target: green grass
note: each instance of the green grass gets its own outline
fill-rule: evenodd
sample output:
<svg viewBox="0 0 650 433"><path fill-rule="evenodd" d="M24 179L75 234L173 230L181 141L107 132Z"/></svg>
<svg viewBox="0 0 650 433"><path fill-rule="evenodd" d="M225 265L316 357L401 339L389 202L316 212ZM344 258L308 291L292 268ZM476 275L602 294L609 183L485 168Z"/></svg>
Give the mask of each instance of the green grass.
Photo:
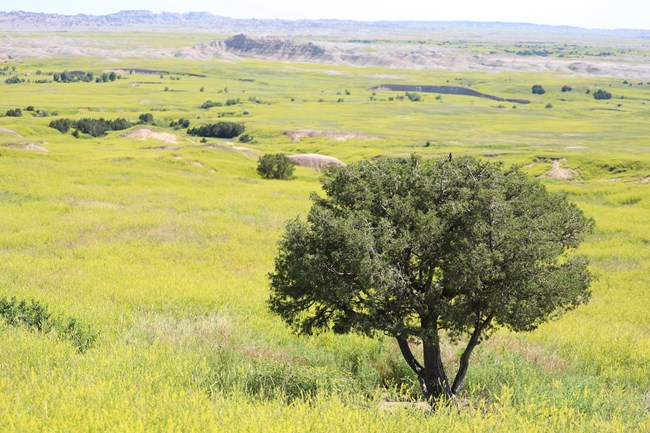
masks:
<svg viewBox="0 0 650 433"><path fill-rule="evenodd" d="M23 138L0 133L0 296L36 300L62 315L75 318L99 333L95 346L82 355L62 338L0 323L0 430L8 432L37 431L528 431L617 432L650 430L650 289L650 197L646 180L650 174L649 138L650 86L624 86L619 78L588 78L561 74L410 71L242 60L235 62L134 59L107 60L75 58L15 63L21 77L33 80L35 71L88 70L100 74L105 68L134 67L206 74L208 78L130 75L114 83L1 84L0 112L29 105L68 117L123 117L135 121L140 113L153 112L157 130L179 135L177 149L159 149L163 142L120 137L124 130L99 138L66 136L46 126L54 117L0 118L0 127L19 132ZM264 181L256 173L256 160L235 149L239 144L256 153L317 152L351 162L382 154L472 154L523 166L534 177L551 169L550 158L566 158L565 166L580 170L580 182L544 179L550 189L566 192L596 223L596 232L582 248L598 277L590 303L527 335L500 332L476 351L460 403L428 415L416 409L378 410L382 402L417 398L417 387L392 340L326 334L311 338L295 337L266 310L267 278L285 221L309 210L309 192L319 191L318 174L299 167L292 181ZM444 85L447 81L498 96L533 100L526 106L460 96L425 94L423 102L389 101L394 92L377 92L372 102L370 87L385 82ZM255 141L247 144L211 139L204 148L198 139L167 127L169 121L188 117L193 125L217 120L227 110L235 113L231 120L245 122ZM339 142L322 137L293 142L283 133L289 129L342 130L374 138ZM146 45L157 37L140 35L109 37L111 44ZM200 110L205 100L221 101L240 97L244 104ZM616 99L596 102L585 89L606 88ZM28 143L43 145L49 153L12 149ZM544 96L531 95L530 86L540 83L548 90ZM161 81L157 84L133 86L133 81ZM575 88L570 94L559 92L565 83ZM247 102L253 96L271 104ZM449 346L449 357L460 349Z"/></svg>

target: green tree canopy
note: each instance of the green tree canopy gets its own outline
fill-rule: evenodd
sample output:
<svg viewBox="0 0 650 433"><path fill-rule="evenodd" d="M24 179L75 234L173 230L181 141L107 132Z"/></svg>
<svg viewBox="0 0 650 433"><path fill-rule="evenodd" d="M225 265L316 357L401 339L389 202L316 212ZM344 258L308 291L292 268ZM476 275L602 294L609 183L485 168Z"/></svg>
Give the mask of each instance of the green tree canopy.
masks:
<svg viewBox="0 0 650 433"><path fill-rule="evenodd" d="M294 168L293 162L284 154L265 154L258 160L257 171L260 176L265 179L289 179L293 176Z"/></svg>
<svg viewBox="0 0 650 433"><path fill-rule="evenodd" d="M389 159L369 160L327 172L322 181L325 197L312 195L313 204L305 221L298 219L289 222L280 243L274 272L270 274L270 308L298 333L309 334L330 329L338 333L384 334L396 338L405 360L417 376L425 398L431 401L443 396L449 397L459 393L473 349L500 325L515 331L527 331L589 300L590 276L585 259L573 253L594 223L563 195L549 192L539 181L530 178L516 168L504 169L501 164L483 162L473 158L426 160L413 156L409 159ZM467 341L455 379L448 380L442 360L440 342L442 337ZM414 339L422 342L423 362L418 362L407 341Z"/></svg>

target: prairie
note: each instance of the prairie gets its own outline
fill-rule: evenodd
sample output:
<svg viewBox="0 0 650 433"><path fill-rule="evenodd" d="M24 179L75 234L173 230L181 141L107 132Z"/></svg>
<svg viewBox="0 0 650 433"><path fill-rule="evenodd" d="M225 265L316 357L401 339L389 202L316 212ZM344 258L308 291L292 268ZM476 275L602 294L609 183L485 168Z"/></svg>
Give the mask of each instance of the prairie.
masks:
<svg viewBox="0 0 650 433"><path fill-rule="evenodd" d="M23 117L0 117L0 297L39 301L55 314L73 317L98 335L93 347L82 353L60 336L0 321L0 430L7 432L44 431L369 431L462 431L593 432L650 431L650 123L650 79L552 71L421 70L285 62L256 59L193 59L144 56L138 49L191 45L212 35L99 34L66 35L96 42L97 47L133 47L136 56L104 57L75 55L13 60L1 80L0 113L21 107ZM518 164L552 190L566 192L596 223L596 231L581 248L596 275L591 302L527 335L500 331L475 352L462 399L430 414L409 403L418 398L417 385L391 339L326 334L308 338L295 336L267 310L268 276L285 222L310 209L309 193L320 190L319 173L298 166L293 181L268 181L257 176L255 154L274 153L323 153L348 163L375 156L470 154L509 165ZM155 116L151 131L175 135L176 144L129 134L139 126L98 137L65 135L47 125L56 118L124 118L135 122L143 112ZM411 101L401 92L369 89L387 82L408 85L455 85L506 98L531 100L527 105L456 95L421 94L421 101ZM200 139L168 125L182 117L194 126L223 119L244 122L253 140ZM172 72L168 74L125 74L115 82L35 83L53 80L49 72L81 70L100 75L105 71L133 68ZM321 135L293 140L287 130L341 131L351 135L345 142ZM460 50L487 52L504 46L481 39ZM545 176L555 165L572 171L569 180ZM203 102L239 99L234 105L200 109ZM595 100L591 93L598 88L612 93L611 100ZM533 84L544 85L545 95L530 94ZM633 53L648 59L643 43ZM4 84L11 74L26 82ZM42 118L27 106L49 113ZM450 357L460 348L447 346Z"/></svg>

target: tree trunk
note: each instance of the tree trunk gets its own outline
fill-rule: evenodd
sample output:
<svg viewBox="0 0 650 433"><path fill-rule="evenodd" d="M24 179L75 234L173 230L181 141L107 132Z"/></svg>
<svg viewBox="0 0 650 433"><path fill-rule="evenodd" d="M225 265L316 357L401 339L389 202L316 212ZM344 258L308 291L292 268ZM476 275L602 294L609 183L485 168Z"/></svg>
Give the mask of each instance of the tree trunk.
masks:
<svg viewBox="0 0 650 433"><path fill-rule="evenodd" d="M452 397L451 388L443 366L438 335L436 330L435 335L423 341L424 366L421 365L414 356L405 337L396 337L397 341L403 356L408 365L417 375L424 398L433 405L436 401L442 397L448 398Z"/></svg>
<svg viewBox="0 0 650 433"><path fill-rule="evenodd" d="M469 360L473 350L479 344L481 333L488 327L494 316L492 312L485 320L481 321L480 316L476 321L474 330L471 335L470 339L466 348L461 356L459 363L459 369L454 380L451 390L453 395L457 395L463 383L469 364Z"/></svg>
<svg viewBox="0 0 650 433"><path fill-rule="evenodd" d="M474 349L480 342L481 334L490 324L494 317L494 311L482 320L480 315L475 322L475 326L467 345L461 356L459 363L459 369L451 386L445 372L442 360L437 324L423 323L423 328L430 332L422 339L423 343L424 366L417 361L410 348L406 337L398 336L396 338L402 354L409 367L416 373L424 398L433 405L441 398L451 398L459 393L467 372L470 357Z"/></svg>
<svg viewBox="0 0 650 433"><path fill-rule="evenodd" d="M453 396L451 390L448 379L445 372L441 357L440 342L436 328L434 334L423 339L423 349L425 373L424 381L428 391L427 399L433 404L442 397L449 398Z"/></svg>

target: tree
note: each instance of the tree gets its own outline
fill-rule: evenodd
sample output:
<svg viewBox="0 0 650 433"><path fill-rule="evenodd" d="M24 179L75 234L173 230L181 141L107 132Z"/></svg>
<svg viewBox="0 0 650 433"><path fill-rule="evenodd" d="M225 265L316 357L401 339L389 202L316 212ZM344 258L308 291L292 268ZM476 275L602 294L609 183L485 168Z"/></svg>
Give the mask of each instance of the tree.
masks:
<svg viewBox="0 0 650 433"><path fill-rule="evenodd" d="M395 338L406 362L417 376L424 398L431 402L459 394L473 350L500 326L519 332L533 330L540 324L588 301L590 278L586 260L573 252L594 223L563 195L549 192L539 181L529 178L515 167L509 169L468 157L433 160L413 156L409 159L369 160L327 172L322 180L325 197L312 195L313 204L305 222L298 219L289 222L280 243L274 271L270 275L270 308L299 334L310 334L331 329L336 333L384 334ZM447 376L441 355L441 338L459 341L465 336L467 340L453 381ZM408 342L415 341L422 343L423 362L417 361Z"/></svg>
<svg viewBox="0 0 650 433"><path fill-rule="evenodd" d="M294 165L290 159L284 154L265 154L258 160L257 171L260 176L265 179L289 179L292 177L294 170Z"/></svg>
<svg viewBox="0 0 650 433"><path fill-rule="evenodd" d="M537 84L532 86L532 93L534 94L541 95L546 93L545 89L541 85Z"/></svg>

